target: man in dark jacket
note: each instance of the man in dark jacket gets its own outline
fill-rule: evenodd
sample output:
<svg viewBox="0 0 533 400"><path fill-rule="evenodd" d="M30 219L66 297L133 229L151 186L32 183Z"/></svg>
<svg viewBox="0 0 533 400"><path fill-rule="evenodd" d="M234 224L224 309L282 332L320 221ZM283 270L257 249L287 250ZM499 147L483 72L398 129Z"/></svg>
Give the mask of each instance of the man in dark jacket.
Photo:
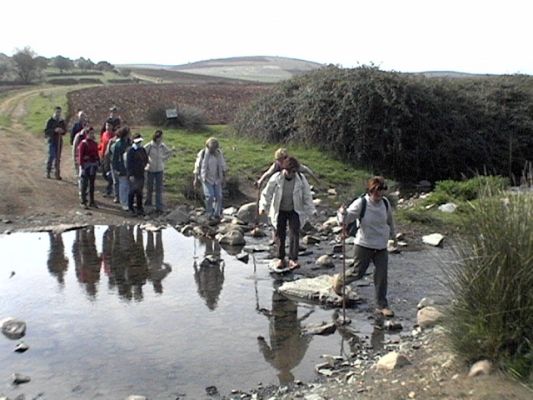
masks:
<svg viewBox="0 0 533 400"><path fill-rule="evenodd" d="M46 168L46 177L51 178L50 174L51 174L52 163L54 163L55 171L55 178L61 181L60 170L60 163L63 141L63 137L66 132L66 124L64 120L61 116L62 108L57 106L52 117L48 121L44 130L45 136L48 142L48 147L49 153Z"/></svg>
<svg viewBox="0 0 533 400"><path fill-rule="evenodd" d="M109 110L110 113L109 116L104 123L101 129L100 135L101 134L102 136L103 132L105 132L107 123L111 124L112 128L112 131L115 132L121 127L121 119L117 114L118 110L116 106L112 106Z"/></svg>
<svg viewBox="0 0 533 400"><path fill-rule="evenodd" d="M135 210L139 216L144 215L143 204L143 192L145 168L148 162L148 158L145 150L142 144L143 139L140 134L136 134L133 138L133 146L128 150L127 157L127 171L130 184L130 190L128 200L128 205L129 211L134 212ZM135 197L136 199L136 211L133 207Z"/></svg>
<svg viewBox="0 0 533 400"><path fill-rule="evenodd" d="M118 182L119 190L118 196L121 206L124 211L128 210L129 185L128 176L125 160L125 156L130 145L130 130L126 125L117 131L117 139L113 144L110 150L112 154L112 163L113 175Z"/></svg>

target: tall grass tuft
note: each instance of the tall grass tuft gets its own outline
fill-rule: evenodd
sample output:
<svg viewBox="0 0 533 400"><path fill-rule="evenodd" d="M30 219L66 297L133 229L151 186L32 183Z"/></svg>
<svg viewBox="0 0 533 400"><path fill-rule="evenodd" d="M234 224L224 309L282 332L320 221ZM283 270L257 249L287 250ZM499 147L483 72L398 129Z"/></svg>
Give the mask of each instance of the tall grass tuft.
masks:
<svg viewBox="0 0 533 400"><path fill-rule="evenodd" d="M448 328L452 349L469 363L482 359L489 359L496 363L499 367L515 376L532 382L533 372L533 195L505 194L501 191L495 193L485 193L478 201L471 205L472 209L465 217L465 234L462 241L457 247L459 262L449 267L447 271L447 278L454 300L448 310Z"/></svg>

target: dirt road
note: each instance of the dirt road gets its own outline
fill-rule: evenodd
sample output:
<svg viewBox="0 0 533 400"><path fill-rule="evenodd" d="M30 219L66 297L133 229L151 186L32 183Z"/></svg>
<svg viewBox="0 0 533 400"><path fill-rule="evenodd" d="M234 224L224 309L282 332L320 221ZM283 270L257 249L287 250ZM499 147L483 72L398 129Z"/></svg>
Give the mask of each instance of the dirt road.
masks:
<svg viewBox="0 0 533 400"><path fill-rule="evenodd" d="M128 218L118 207L99 193L103 186L103 177L97 177L97 190L96 201L101 207L97 210L86 211L80 208L73 168L72 149L67 136L62 149L61 166L63 180L47 179L44 175L48 149L43 134L36 134L28 132L23 122L27 112L26 106L32 97L44 91L58 90L54 88L41 89L25 89L14 93L0 101L0 115L8 122L0 126L0 162L2 167L0 171L0 219L0 230L13 229L22 229L32 226L56 223L84 223L107 224L121 223ZM43 129L47 121L43 120Z"/></svg>

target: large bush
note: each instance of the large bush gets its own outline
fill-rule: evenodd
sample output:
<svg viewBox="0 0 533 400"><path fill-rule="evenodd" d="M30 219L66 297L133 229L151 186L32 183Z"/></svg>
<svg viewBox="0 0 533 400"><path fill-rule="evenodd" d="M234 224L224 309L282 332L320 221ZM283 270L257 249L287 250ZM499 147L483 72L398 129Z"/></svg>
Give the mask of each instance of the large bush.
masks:
<svg viewBox="0 0 533 400"><path fill-rule="evenodd" d="M533 196L524 194L505 194L501 192L495 196L484 196L474 205L465 222L466 235L458 248L459 262L446 267L448 274L448 283L454 299L448 311L448 327L452 345L456 352L470 362L488 358L516 376L531 380L533 371L533 226Z"/></svg>
<svg viewBox="0 0 533 400"><path fill-rule="evenodd" d="M526 77L515 77L469 80L444 80L412 75L381 71L373 67L360 67L352 70L329 67L284 82L255 102L238 116L234 125L239 133L260 138L270 142L295 142L316 144L361 167L403 180L459 178L463 175L473 175L479 172L519 174L525 162L533 153L533 97L526 89L533 86L533 80Z"/></svg>

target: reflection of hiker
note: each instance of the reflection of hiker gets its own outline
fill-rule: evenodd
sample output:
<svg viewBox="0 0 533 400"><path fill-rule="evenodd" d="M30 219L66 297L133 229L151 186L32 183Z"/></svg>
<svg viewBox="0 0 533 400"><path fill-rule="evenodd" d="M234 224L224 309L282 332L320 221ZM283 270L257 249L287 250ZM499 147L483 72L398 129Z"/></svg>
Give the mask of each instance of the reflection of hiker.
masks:
<svg viewBox="0 0 533 400"><path fill-rule="evenodd" d="M349 205L347 209L342 205L338 212L339 223L347 225L358 219L360 226L356 233L354 249L354 262L346 271L346 279L344 283L342 274L336 275L334 279L333 288L337 294L342 295L343 284L349 284L355 280L362 279L371 261L375 265L374 276L375 294L377 306L376 311L386 317L391 317L395 314L388 306L387 297L387 281L388 259L387 243L390 238L395 240L395 232L392 212L389 201L382 195L387 188L384 178L379 175L368 180L367 195L358 198ZM361 218L363 208L365 215Z"/></svg>
<svg viewBox="0 0 533 400"><path fill-rule="evenodd" d="M289 226L289 269L294 269L299 268L298 260L299 244L299 230L316 211L312 199L310 188L305 176L298 172L299 168L299 163L294 157L288 157L283 162L282 167L282 171L276 173L271 177L261 195L259 210L259 214L266 214L266 210L269 209L269 215L270 223L274 226L278 243L278 256L280 260L277 268L284 267L286 234L287 222Z"/></svg>
<svg viewBox="0 0 533 400"><path fill-rule="evenodd" d="M102 133L98 147L98 152L100 159L103 162L102 167L102 174L107 183L107 184L104 196L109 197L113 192L113 181L109 159L105 162L104 162L109 143L114 138L115 134L111 123L107 122L105 125L105 131Z"/></svg>
<svg viewBox="0 0 533 400"><path fill-rule="evenodd" d="M84 208L88 208L87 201L87 190L89 194L89 206L92 207L97 208L94 197L95 187L95 180L98 167L100 162L98 152L98 145L95 140L95 133L92 127L87 130L87 137L82 141L78 147L79 162L80 168L79 175L80 173L81 185L80 196L81 204Z"/></svg>
<svg viewBox="0 0 533 400"><path fill-rule="evenodd" d="M128 211L129 183L124 154L125 154L130 145L130 129L127 127L122 127L117 132L118 139L113 143L111 151L112 153L112 165L114 176L118 178L119 186L119 199L121 206L124 211Z"/></svg>
<svg viewBox="0 0 533 400"><path fill-rule="evenodd" d="M210 219L219 219L222 214L223 201L222 188L225 182L227 170L226 163L218 142L216 138L210 137L205 144L205 148L200 151L197 156L194 169L194 176L193 185L196 186L199 180L202 184L205 200L206 213Z"/></svg>
<svg viewBox="0 0 533 400"><path fill-rule="evenodd" d="M63 137L66 132L66 124L61 115L62 110L60 106L56 107L53 115L47 122L44 132L48 142L48 158L46 168L46 177L50 179L51 175L52 164L54 164L55 172L55 178L61 181L60 168L60 163L63 141Z"/></svg>
<svg viewBox="0 0 533 400"><path fill-rule="evenodd" d="M274 161L267 171L265 171L255 184L257 188L261 188L264 182L267 182L273 174L282 170L282 164L285 159L289 157L287 149L283 148L280 148L275 151L274 156ZM301 163L299 167L299 172L303 173L310 176L317 182L320 182L311 169Z"/></svg>
<svg viewBox="0 0 533 400"><path fill-rule="evenodd" d="M130 189L128 197L128 208L130 212L135 212L140 216L144 215L143 202L143 193L145 174L145 168L148 162L148 158L145 150L142 145L143 139L140 134L136 134L133 138L133 143L127 154L127 161L126 163L127 173L130 185ZM134 209L134 201L136 198L136 209Z"/></svg>
<svg viewBox="0 0 533 400"><path fill-rule="evenodd" d="M143 290L142 288L146 282L148 277L148 266L144 248L144 242L143 233L139 226L136 226L135 231L135 236L132 228L130 238L132 241L129 249L127 261L127 276L133 288L133 299L140 302L143 298Z"/></svg>
<svg viewBox="0 0 533 400"><path fill-rule="evenodd" d="M207 306L210 310L214 310L217 305L218 299L222 290L224 279L224 264L220 257L220 246L216 240L207 239L205 242L205 257L198 268L196 261L193 264L195 281L198 287L198 294L204 299Z"/></svg>
<svg viewBox="0 0 533 400"><path fill-rule="evenodd" d="M155 185L155 200L156 212L162 212L163 210L162 194L163 190L163 174L166 161L171 157L173 153L163 142L163 132L160 130L156 130L151 141L144 146L148 159L148 164L146 168L147 172L147 195L145 205L148 206L152 206L152 202L154 187Z"/></svg>
<svg viewBox="0 0 533 400"><path fill-rule="evenodd" d="M121 119L118 115L118 110L116 106L112 106L109 110L109 115L102 127L101 132L100 130L101 135L106 129L106 124L110 122L112 129L112 131L115 132L121 127Z"/></svg>
<svg viewBox="0 0 533 400"><path fill-rule="evenodd" d="M308 313L301 318L298 318L298 304L286 298L276 291L274 291L272 297L272 310L259 309L269 320L269 327L270 347L263 336L258 336L258 342L259 348L265 359L269 363L279 372L278 377L281 385L285 385L294 381L294 377L290 371L299 365L305 354L312 337L302 335L302 331L301 322L309 316L312 311Z"/></svg>
<svg viewBox="0 0 533 400"><path fill-rule="evenodd" d="M56 277L60 285L64 285L64 275L68 268L68 260L65 256L65 250L63 240L61 234L55 234L49 231L50 246L47 264L50 274Z"/></svg>
<svg viewBox="0 0 533 400"><path fill-rule="evenodd" d="M162 281L172 270L170 264L164 262L164 255L162 239L162 232L160 231L154 233L150 231L147 234L146 255L148 267L149 278L152 282L155 292L159 294L163 293Z"/></svg>
<svg viewBox="0 0 533 400"><path fill-rule="evenodd" d="M73 244L73 256L75 264L76 274L79 282L84 285L85 289L90 297L95 297L100 276L100 259L97 252L95 238L94 227L77 230L75 240Z"/></svg>

